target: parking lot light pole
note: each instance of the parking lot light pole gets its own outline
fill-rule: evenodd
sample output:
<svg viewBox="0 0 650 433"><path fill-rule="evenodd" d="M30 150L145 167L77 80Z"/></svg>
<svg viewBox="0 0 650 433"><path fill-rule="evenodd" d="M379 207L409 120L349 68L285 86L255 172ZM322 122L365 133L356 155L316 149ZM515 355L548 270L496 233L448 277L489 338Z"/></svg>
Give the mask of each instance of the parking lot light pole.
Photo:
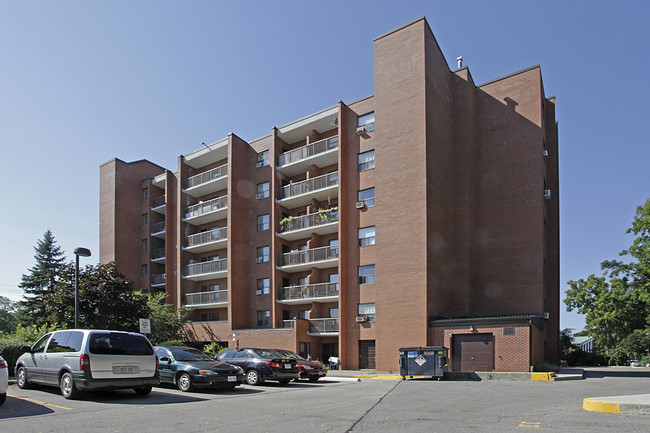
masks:
<svg viewBox="0 0 650 433"><path fill-rule="evenodd" d="M79 273L79 256L88 257L92 255L89 249L82 247L78 247L73 251L76 257L75 264L75 317L74 328L77 329L79 328Z"/></svg>

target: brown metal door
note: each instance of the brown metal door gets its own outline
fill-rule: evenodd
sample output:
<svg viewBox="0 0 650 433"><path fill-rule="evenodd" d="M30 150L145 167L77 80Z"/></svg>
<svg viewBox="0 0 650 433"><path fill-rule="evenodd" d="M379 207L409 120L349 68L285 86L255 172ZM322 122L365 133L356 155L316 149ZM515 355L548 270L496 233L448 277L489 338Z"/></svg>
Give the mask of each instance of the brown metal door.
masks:
<svg viewBox="0 0 650 433"><path fill-rule="evenodd" d="M359 369L375 369L375 340L360 340L359 343Z"/></svg>
<svg viewBox="0 0 650 433"><path fill-rule="evenodd" d="M452 371L459 371L468 372L475 371L494 371L494 343L492 334L462 334L460 335L453 335L452 342Z"/></svg>

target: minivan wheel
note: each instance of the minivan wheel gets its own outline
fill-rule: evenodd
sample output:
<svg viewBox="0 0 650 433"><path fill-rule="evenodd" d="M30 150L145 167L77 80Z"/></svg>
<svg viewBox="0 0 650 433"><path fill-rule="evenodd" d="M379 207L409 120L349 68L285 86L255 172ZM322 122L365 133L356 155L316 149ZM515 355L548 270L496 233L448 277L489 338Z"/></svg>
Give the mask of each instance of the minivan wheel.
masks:
<svg viewBox="0 0 650 433"><path fill-rule="evenodd" d="M146 395L150 394L152 390L152 386L141 386L143 387L138 387L134 388L134 392L135 391L137 395Z"/></svg>
<svg viewBox="0 0 650 433"><path fill-rule="evenodd" d="M246 373L246 382L250 385L257 385L261 384L262 381L259 374L256 370L252 369Z"/></svg>
<svg viewBox="0 0 650 433"><path fill-rule="evenodd" d="M22 367L19 367L16 373L17 380L17 384L20 389L27 389L31 386L27 378L27 374L25 368L21 366Z"/></svg>
<svg viewBox="0 0 650 433"><path fill-rule="evenodd" d="M62 394L64 398L69 399L74 399L79 397L80 392L74 383L74 380L72 374L66 371L61 377L60 382L60 389Z"/></svg>
<svg viewBox="0 0 650 433"><path fill-rule="evenodd" d="M186 373L181 373L178 378L177 381L177 385L178 389L184 392L187 392L192 390L193 386L190 375Z"/></svg>

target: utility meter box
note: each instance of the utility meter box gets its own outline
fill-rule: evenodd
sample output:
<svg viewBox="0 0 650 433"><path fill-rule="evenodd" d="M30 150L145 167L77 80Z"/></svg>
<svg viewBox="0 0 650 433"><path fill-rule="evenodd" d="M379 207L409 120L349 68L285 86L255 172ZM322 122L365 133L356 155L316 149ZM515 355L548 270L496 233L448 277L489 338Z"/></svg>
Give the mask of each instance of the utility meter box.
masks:
<svg viewBox="0 0 650 433"><path fill-rule="evenodd" d="M400 374L403 378L417 376L426 376L439 379L443 378L445 369L448 363L448 348L436 346L427 346L423 347L405 347L399 349L400 355Z"/></svg>

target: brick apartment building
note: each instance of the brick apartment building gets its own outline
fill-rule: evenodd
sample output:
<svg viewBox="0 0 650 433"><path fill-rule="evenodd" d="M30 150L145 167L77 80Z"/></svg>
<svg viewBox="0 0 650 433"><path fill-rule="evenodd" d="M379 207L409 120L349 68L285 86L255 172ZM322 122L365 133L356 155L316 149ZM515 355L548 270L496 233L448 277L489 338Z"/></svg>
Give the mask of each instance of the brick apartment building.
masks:
<svg viewBox="0 0 650 433"><path fill-rule="evenodd" d="M559 240L558 145L554 98L546 98L538 66L476 86L467 67L451 71L424 17L374 40L375 94L350 104L340 103L281 127L250 143L234 134L179 157L175 173L145 160L127 163L115 158L101 166L100 262L114 261L139 289L166 292L170 305L193 307L188 328L193 340L247 346L286 348L323 360L337 354L343 368L398 369L400 346L442 345L450 348L450 369L461 371L525 371L541 361L559 362Z"/></svg>

